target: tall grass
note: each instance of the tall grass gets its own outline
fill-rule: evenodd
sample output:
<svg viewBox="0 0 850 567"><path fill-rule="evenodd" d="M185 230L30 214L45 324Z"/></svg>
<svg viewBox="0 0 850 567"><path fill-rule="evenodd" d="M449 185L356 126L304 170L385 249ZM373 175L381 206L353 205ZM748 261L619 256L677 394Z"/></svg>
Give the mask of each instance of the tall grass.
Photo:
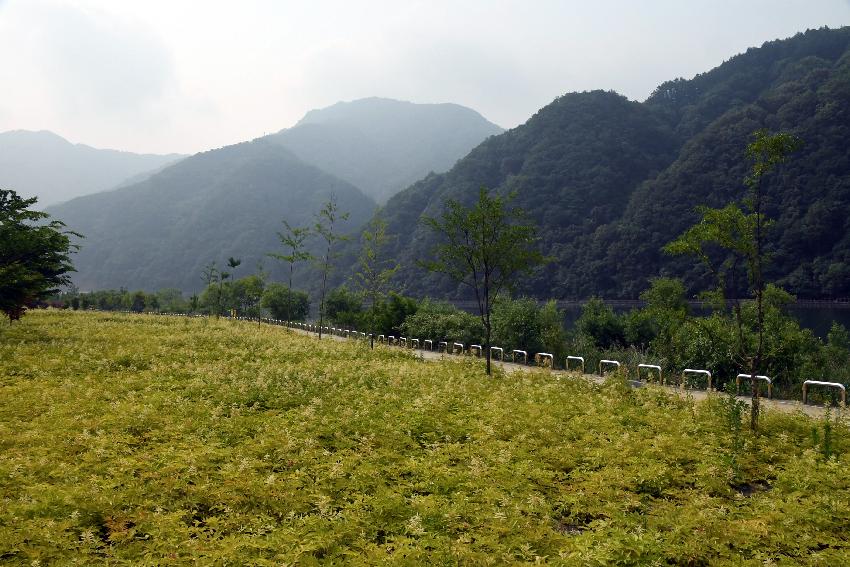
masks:
<svg viewBox="0 0 850 567"><path fill-rule="evenodd" d="M0 335L0 561L21 565L108 564L486 564L512 562L579 564L849 564L850 508L847 426L840 420L830 424L829 453L811 431L825 426L804 416L767 413L759 436L735 429L719 395L702 404L680 399L653 388L630 390L614 378L602 386L534 371L485 378L479 360L430 363L401 350L319 340L279 328L239 322L127 315L35 311Z"/></svg>

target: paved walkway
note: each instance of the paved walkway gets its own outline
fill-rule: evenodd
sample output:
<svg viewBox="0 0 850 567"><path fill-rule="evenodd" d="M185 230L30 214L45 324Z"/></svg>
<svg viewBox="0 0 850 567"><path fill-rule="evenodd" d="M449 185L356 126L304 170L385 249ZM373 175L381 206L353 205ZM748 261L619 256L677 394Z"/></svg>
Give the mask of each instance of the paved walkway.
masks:
<svg viewBox="0 0 850 567"><path fill-rule="evenodd" d="M775 400L762 397L760 400L762 408L781 411L787 413L802 412L813 417L818 417L823 415L825 408L821 406L803 404L799 401L793 400ZM629 380L633 387L648 387L659 388L683 397L690 395L696 400L704 400L711 394L704 390L684 390L677 386L669 386L635 380ZM508 362L493 360L493 364L497 365L509 373L521 371L548 371L537 367ZM456 359L458 355L454 355L425 350L410 350L427 360L436 361ZM596 383L602 383L605 378L595 375L562 370L547 370L554 375L575 377L579 376ZM350 340L336 335L323 333L321 338L332 340L344 341ZM290 328L295 332L313 336L317 335L313 332L295 328ZM750 396L737 396L737 399L749 405L751 401ZM839 408L833 408L833 412L843 416L846 410ZM376 348L401 348L386 345L375 343ZM710 395L717 395L715 391Z"/></svg>

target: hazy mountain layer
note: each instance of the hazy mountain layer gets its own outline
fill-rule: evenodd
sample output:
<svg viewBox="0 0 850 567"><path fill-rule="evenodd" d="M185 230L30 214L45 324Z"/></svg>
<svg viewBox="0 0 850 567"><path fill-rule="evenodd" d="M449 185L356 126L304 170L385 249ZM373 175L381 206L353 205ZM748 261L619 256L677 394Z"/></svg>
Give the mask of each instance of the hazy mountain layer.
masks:
<svg viewBox="0 0 850 567"><path fill-rule="evenodd" d="M489 136L503 131L469 108L453 104L419 104L379 98L368 98L351 102L341 102L327 108L311 111L293 127L269 137L290 150L303 160L353 184L380 203L431 172L444 172Z"/></svg>
<svg viewBox="0 0 850 567"><path fill-rule="evenodd" d="M95 148L80 144L73 144L58 135L45 131L37 132L18 130L0 133L0 187L13 189L27 197L37 196L39 205L46 206L80 196L114 188L129 178L143 176L183 157L178 154L161 155L143 154Z"/></svg>
<svg viewBox="0 0 850 567"><path fill-rule="evenodd" d="M280 263L264 256L270 251L282 252L275 232L283 230L282 219L296 225L312 224L314 215L331 194L335 194L341 210L350 212L351 218L339 228L351 230L364 223L374 211L375 203L352 185L305 163L283 148L264 139L197 154L161 171L143 182L117 190L79 198L49 209L50 213L85 235L81 250L73 259L78 272L74 277L75 283L83 290L123 287L154 290L166 287L177 287L187 292L202 289L201 273L204 265L215 259L221 269L229 256L242 259L242 266L234 272L237 277L254 272L258 261L262 260L273 278L283 281L286 272Z"/></svg>

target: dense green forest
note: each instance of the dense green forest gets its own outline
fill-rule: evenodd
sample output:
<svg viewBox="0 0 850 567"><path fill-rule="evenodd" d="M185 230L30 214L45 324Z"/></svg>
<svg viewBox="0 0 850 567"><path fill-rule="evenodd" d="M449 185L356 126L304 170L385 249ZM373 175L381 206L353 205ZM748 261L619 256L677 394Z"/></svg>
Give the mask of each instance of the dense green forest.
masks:
<svg viewBox="0 0 850 567"><path fill-rule="evenodd" d="M772 258L765 275L801 298L841 297L850 294L850 224L845 213L850 203L850 111L850 28L814 30L754 48L695 78L664 83L643 103L632 102L615 93L598 91L563 95L534 115L526 124L485 141L447 173L427 177L390 200L382 213L394 238L390 253L402 264L395 283L409 294L459 296L463 293L444 278L421 271L414 263L434 245L434 237L417 221L421 215L437 215L448 197L469 203L481 186L518 193L517 201L539 226L542 250L555 260L521 285L522 291L541 298L575 299L599 295L609 298L636 298L648 286L649 278L661 275L683 277L691 294L707 286L706 270L691 258L666 257L660 249L698 219L696 205L720 206L744 197L743 179L748 167L744 151L756 129L789 132L803 141L803 147L768 180L767 215L776 222L768 236L768 251Z"/></svg>

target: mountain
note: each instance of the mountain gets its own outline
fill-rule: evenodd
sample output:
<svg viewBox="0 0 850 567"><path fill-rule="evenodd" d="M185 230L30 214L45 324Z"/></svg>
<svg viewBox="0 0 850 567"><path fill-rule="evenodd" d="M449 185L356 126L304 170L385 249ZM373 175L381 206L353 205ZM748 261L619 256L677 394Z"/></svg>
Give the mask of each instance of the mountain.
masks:
<svg viewBox="0 0 850 567"><path fill-rule="evenodd" d="M200 276L204 265L215 260L221 268L229 256L241 258L242 266L235 271L236 278L252 272L260 259L274 279L284 280L286 273L282 263L264 256L270 251L282 252L275 232L283 230L282 219L299 226L312 224L314 215L332 193L336 196L340 210L350 212L350 218L339 229L349 231L366 222L376 207L375 202L352 185L305 163L286 149L264 138L194 155L166 168L140 183L119 189L78 198L46 210L86 237L73 260L78 271L73 282L84 290L122 287L153 290L174 286L188 292L203 288Z"/></svg>
<svg viewBox="0 0 850 567"><path fill-rule="evenodd" d="M183 157L178 154L160 155L135 153L95 148L81 144L73 144L52 132L15 130L0 133L0 187L14 189L21 195L27 197L38 196L38 206L44 207L76 197L110 189L134 176L143 176Z"/></svg>
<svg viewBox="0 0 850 567"><path fill-rule="evenodd" d="M379 203L383 203L391 196L431 172L444 172L487 137L501 133L502 129L469 108L454 104L418 104L382 98L368 98L349 102L341 102L326 108L310 111L294 126L271 136L272 140L284 146L303 160L356 186Z"/></svg>
<svg viewBox="0 0 850 567"><path fill-rule="evenodd" d="M754 48L691 80L679 79L663 83L645 102L631 102L613 92L571 93L558 98L521 126L486 140L444 174L430 175L390 199L382 213L394 238L387 252L402 263L395 283L410 294L460 296L464 293L446 279L417 269L414 260L428 255L436 239L418 221L422 215L437 216L448 198L471 203L482 184L501 193L517 191L516 203L527 210L539 229L542 251L555 261L520 283L520 290L537 296L570 299L599 295L609 298L636 298L657 275L683 276L693 292L707 284L705 270L692 259L667 257L659 250L697 220L696 205L718 206L744 197L743 179L749 167L743 153L755 129L785 130L803 139L804 147L768 181L768 215L777 220L768 245L773 258L768 276L801 297L850 296L850 143L850 28L813 30Z"/></svg>

